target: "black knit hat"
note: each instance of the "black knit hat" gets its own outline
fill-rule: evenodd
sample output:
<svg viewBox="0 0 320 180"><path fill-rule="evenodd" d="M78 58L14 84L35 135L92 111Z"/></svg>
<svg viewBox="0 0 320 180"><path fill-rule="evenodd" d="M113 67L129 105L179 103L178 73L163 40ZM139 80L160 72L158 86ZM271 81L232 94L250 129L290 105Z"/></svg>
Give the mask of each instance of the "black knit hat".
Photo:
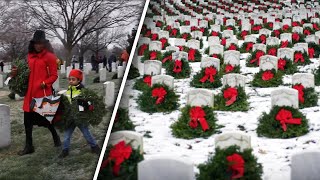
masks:
<svg viewBox="0 0 320 180"><path fill-rule="evenodd" d="M36 30L31 41L32 42L44 42L42 43L48 42L48 41L45 36L45 32L41 30Z"/></svg>

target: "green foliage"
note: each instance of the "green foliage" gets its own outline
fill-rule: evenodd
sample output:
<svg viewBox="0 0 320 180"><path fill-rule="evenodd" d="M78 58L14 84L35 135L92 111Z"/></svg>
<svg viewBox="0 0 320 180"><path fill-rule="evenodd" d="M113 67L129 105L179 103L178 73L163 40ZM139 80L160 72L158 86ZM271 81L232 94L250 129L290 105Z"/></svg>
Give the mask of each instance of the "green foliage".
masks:
<svg viewBox="0 0 320 180"><path fill-rule="evenodd" d="M274 69L270 71L274 74L274 77L271 79L267 81L262 80L262 75L265 71L260 70L259 72L254 75L254 78L251 83L253 87L277 87L283 83L282 79L283 73L277 72Z"/></svg>
<svg viewBox="0 0 320 180"><path fill-rule="evenodd" d="M304 62L299 61L297 62L296 62L293 60L294 63L298 65L304 66L310 64L311 64L311 62L309 56L306 52L304 52L302 53L304 61ZM295 54L299 52L301 51L295 51Z"/></svg>
<svg viewBox="0 0 320 180"><path fill-rule="evenodd" d="M221 77L222 77L220 73L218 71L217 73L214 77L214 82L210 82L209 79L203 83L199 81L205 76L205 68L203 68L202 70L195 75L193 77L190 83L190 84L192 87L203 88L217 88L221 86L222 86Z"/></svg>
<svg viewBox="0 0 320 180"><path fill-rule="evenodd" d="M252 63L249 62L255 58L258 51L262 51L260 50L256 50L252 52L251 55L248 56L246 60L246 66L249 67L259 67L259 63L258 65L259 60L256 61ZM264 54L265 56L265 53Z"/></svg>
<svg viewBox="0 0 320 180"><path fill-rule="evenodd" d="M150 89L150 87L144 82L144 78L149 75L144 75L143 78L138 79L136 80L134 86L133 84L133 89L139 90L140 91L144 91Z"/></svg>
<svg viewBox="0 0 320 180"><path fill-rule="evenodd" d="M108 179L117 180L134 180L138 179L137 176L138 169L137 166L139 162L144 160L144 158L142 154L140 154L140 147L137 149L133 149L132 147L132 152L129 158L130 159L125 160L120 166L120 168L119 175L117 176L113 174L113 167L115 163L114 161L109 162L105 168L101 169L99 173L98 180L104 180ZM110 150L114 147L109 145L107 148L105 155L108 156L110 152ZM107 160L107 158L103 158L106 160Z"/></svg>
<svg viewBox="0 0 320 180"><path fill-rule="evenodd" d="M216 96L215 97L215 104L214 102L215 108L213 109L223 111L247 111L249 110L249 106L248 97L245 92L244 88L239 86L238 88L237 86L238 94L237 99L232 105L228 106L224 105L226 104L226 100L223 96L223 91L230 87L228 86L227 86L222 89L220 94Z"/></svg>
<svg viewBox="0 0 320 180"><path fill-rule="evenodd" d="M221 180L231 179L231 171L228 171L229 165L228 167L229 164L226 158L231 155L235 153L236 153L242 156L243 160L245 161L244 172L244 176L240 178L237 179L242 180L261 180L262 172L263 174L263 169L261 164L257 162L257 158L253 155L252 150L253 149L245 149L244 151L240 151L240 147L236 146L231 146L225 149L216 148L215 152L215 156L209 158L207 162L198 166L200 172L201 173L197 175L197 180L206 180L210 179Z"/></svg>
<svg viewBox="0 0 320 180"><path fill-rule="evenodd" d="M248 51L246 50L247 44L250 42L244 42L240 48L239 49L240 53L252 53L252 49Z"/></svg>
<svg viewBox="0 0 320 180"><path fill-rule="evenodd" d="M198 127L194 129L189 126L190 118L190 117L189 113L192 107L188 104L187 106L181 109L181 115L177 121L171 125L173 136L177 137L178 138L188 139L199 138L201 137L206 138L210 136L215 133L219 132L218 129L222 127L216 124L217 120L215 113L213 112L213 108L212 108L208 106L202 106L203 110L204 110L206 115L205 118L208 124L209 128L208 130L204 131L203 131L200 123L198 123Z"/></svg>
<svg viewBox="0 0 320 180"><path fill-rule="evenodd" d="M315 80L315 85L318 86L320 85L320 68L319 67L315 70L314 74Z"/></svg>
<svg viewBox="0 0 320 180"><path fill-rule="evenodd" d="M112 129L112 133L113 132L124 130L133 130L136 128L130 119L127 109L119 108L118 108L117 112Z"/></svg>
<svg viewBox="0 0 320 180"><path fill-rule="evenodd" d="M17 75L9 81L9 89L13 92L17 94L22 97L26 95L28 87L29 76L30 72L29 67L26 61L25 60L21 60L17 59L13 61L13 66L16 66L18 70L17 71Z"/></svg>
<svg viewBox="0 0 320 180"><path fill-rule="evenodd" d="M293 61L287 58L281 58L285 60L286 60L286 64L284 68L285 69L284 71L278 68L278 71L283 72L285 74L293 74L297 72L298 71L297 68L297 64L295 63L293 63Z"/></svg>
<svg viewBox="0 0 320 180"><path fill-rule="evenodd" d="M257 133L259 137L277 138L281 138L283 139L296 137L304 135L309 132L308 127L308 121L304 115L298 110L291 107L285 106L284 107L274 106L268 114L265 111L259 119L259 123L257 129ZM283 131L282 127L279 121L275 119L280 109L281 109L283 108L292 112L292 117L295 118L302 118L301 120L301 124L299 125L290 124L286 124L288 130L284 131Z"/></svg>
<svg viewBox="0 0 320 180"><path fill-rule="evenodd" d="M141 62L144 62L146 60L150 60L150 53L153 51L149 51L148 49L144 51L144 55L141 59ZM156 59L153 60L161 60L162 58L162 53L159 51L154 51L158 53L157 54Z"/></svg>
<svg viewBox="0 0 320 180"><path fill-rule="evenodd" d="M316 93L314 88L306 88L303 90L304 94L304 103L301 103L299 100L299 107L300 109L304 108L317 106L318 98L318 97L317 93Z"/></svg>
<svg viewBox="0 0 320 180"><path fill-rule="evenodd" d="M241 65L237 65L235 66L234 67L234 68L232 72L228 72L231 73L241 73L240 66ZM218 73L227 74L229 74L225 72L225 69L227 64L223 64L221 67L221 71Z"/></svg>
<svg viewBox="0 0 320 180"><path fill-rule="evenodd" d="M313 43L308 43L308 47L311 48L313 48L315 52L314 54L314 58L319 57L320 53L320 46L319 45L312 42Z"/></svg>
<svg viewBox="0 0 320 180"><path fill-rule="evenodd" d="M168 60L163 63L163 60L168 57L173 55L171 54L175 52L176 51L165 51L167 52L163 53L161 61L162 62L162 66L165 67L169 64L167 63L171 61L169 60ZM173 60L172 58L171 62Z"/></svg>
<svg viewBox="0 0 320 180"><path fill-rule="evenodd" d="M127 77L129 80L134 79L140 76L139 70L135 67L132 65L131 66Z"/></svg>
<svg viewBox="0 0 320 180"><path fill-rule="evenodd" d="M139 96L137 101L139 106L142 111L150 113L161 112L171 112L177 109L179 105L178 103L179 97L174 91L175 90L169 89L169 87L168 86L159 84L155 84L155 85L145 91L140 95ZM156 102L157 98L153 97L152 96L152 90L159 87L163 87L166 90L167 94L166 94L163 102L159 104L156 104Z"/></svg>
<svg viewBox="0 0 320 180"><path fill-rule="evenodd" d="M175 64L175 60L168 62L168 65L164 68L166 68L166 74L172 76L176 79L181 79L188 78L190 77L191 69L187 60L185 59L181 59L182 63L182 71L178 73L173 72Z"/></svg>

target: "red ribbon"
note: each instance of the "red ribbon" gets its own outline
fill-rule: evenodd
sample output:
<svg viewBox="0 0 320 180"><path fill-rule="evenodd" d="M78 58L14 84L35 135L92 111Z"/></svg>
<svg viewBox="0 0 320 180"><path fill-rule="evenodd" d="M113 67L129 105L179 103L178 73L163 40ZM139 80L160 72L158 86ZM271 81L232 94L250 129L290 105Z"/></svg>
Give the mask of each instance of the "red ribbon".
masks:
<svg viewBox="0 0 320 180"><path fill-rule="evenodd" d="M296 84L298 85L293 86L293 90L294 89L298 90L298 93L299 97L298 95L299 101L300 103L304 103L304 86L300 84Z"/></svg>
<svg viewBox="0 0 320 180"><path fill-rule="evenodd" d="M214 36L218 36L220 34L218 32L212 31L211 35Z"/></svg>
<svg viewBox="0 0 320 180"><path fill-rule="evenodd" d="M221 45L225 46L226 44L226 38L222 38L221 41Z"/></svg>
<svg viewBox="0 0 320 180"><path fill-rule="evenodd" d="M281 48L285 48L288 47L289 43L287 39L286 41L281 41Z"/></svg>
<svg viewBox="0 0 320 180"><path fill-rule="evenodd" d="M251 64L255 63L256 61L258 66L260 62L260 57L264 55L264 52L260 50L256 52L256 54L255 58L250 61Z"/></svg>
<svg viewBox="0 0 320 180"><path fill-rule="evenodd" d="M155 60L157 57L157 52L156 51L152 51L151 53L150 51L150 60Z"/></svg>
<svg viewBox="0 0 320 180"><path fill-rule="evenodd" d="M171 33L171 37L172 36L176 37L177 35L178 30L176 29L172 29Z"/></svg>
<svg viewBox="0 0 320 180"><path fill-rule="evenodd" d="M160 40L162 44L162 49L164 49L166 42L167 44L167 39L165 38L161 38Z"/></svg>
<svg viewBox="0 0 320 180"><path fill-rule="evenodd" d="M145 35L145 37L149 37L151 34L151 30L148 30Z"/></svg>
<svg viewBox="0 0 320 180"><path fill-rule="evenodd" d="M257 26L253 26L252 29L254 31L258 31L263 27L260 25L255 25Z"/></svg>
<svg viewBox="0 0 320 180"><path fill-rule="evenodd" d="M270 50L269 48L268 54L270 55L277 56L277 49L275 48L271 48Z"/></svg>
<svg viewBox="0 0 320 180"><path fill-rule="evenodd" d="M237 49L236 45L232 44L229 46L229 50L236 50Z"/></svg>
<svg viewBox="0 0 320 180"><path fill-rule="evenodd" d="M168 56L162 60L162 63L164 63L169 60L171 61L172 59L172 55L170 55Z"/></svg>
<svg viewBox="0 0 320 180"><path fill-rule="evenodd" d="M173 72L178 73L180 73L182 70L182 61L180 60L175 60L175 63L174 67Z"/></svg>
<svg viewBox="0 0 320 180"><path fill-rule="evenodd" d="M246 51L249 51L253 49L253 43L252 42L248 42L246 47Z"/></svg>
<svg viewBox="0 0 320 180"><path fill-rule="evenodd" d="M233 27L232 26L228 26L227 29L228 30L233 30Z"/></svg>
<svg viewBox="0 0 320 180"><path fill-rule="evenodd" d="M296 53L295 52L294 58L294 62L297 63L299 61L303 63L305 61L302 53L300 52Z"/></svg>
<svg viewBox="0 0 320 180"><path fill-rule="evenodd" d="M158 34L152 34L151 36L151 40L154 41L158 39Z"/></svg>
<svg viewBox="0 0 320 180"><path fill-rule="evenodd" d="M229 169L230 171L231 169L232 173L231 179L235 179L243 177L245 169L245 162L242 157L242 156L236 153L234 153L226 158L229 163Z"/></svg>
<svg viewBox="0 0 320 180"><path fill-rule="evenodd" d="M274 33L275 37L279 37L280 35L280 31L278 30L274 30L273 33Z"/></svg>
<svg viewBox="0 0 320 180"><path fill-rule="evenodd" d="M268 23L269 28L273 28L273 23L271 22Z"/></svg>
<svg viewBox="0 0 320 180"><path fill-rule="evenodd" d="M263 34L259 36L259 38L261 41L261 43L265 44L266 42L266 35Z"/></svg>
<svg viewBox="0 0 320 180"><path fill-rule="evenodd" d="M317 24L314 23L313 26L313 28L317 30L317 31L320 30L320 29Z"/></svg>
<svg viewBox="0 0 320 180"><path fill-rule="evenodd" d="M140 46L139 50L138 55L141 56L145 53L144 52L148 47L148 45L146 44L144 44Z"/></svg>
<svg viewBox="0 0 320 180"><path fill-rule="evenodd" d="M287 31L289 29L289 25L284 25L282 29L285 31Z"/></svg>
<svg viewBox="0 0 320 180"><path fill-rule="evenodd" d="M203 34L205 30L205 27L204 29L203 27L199 29Z"/></svg>
<svg viewBox="0 0 320 180"><path fill-rule="evenodd" d="M162 26L162 22L158 21L156 23L156 27L161 27Z"/></svg>
<svg viewBox="0 0 320 180"><path fill-rule="evenodd" d="M232 72L234 70L234 66L230 65L232 64L227 64L225 68L225 72L228 73Z"/></svg>
<svg viewBox="0 0 320 180"><path fill-rule="evenodd" d="M166 90L162 87L158 87L160 88L156 88L152 90L152 97L157 98L156 103L157 104L159 104L163 102L166 94L167 94Z"/></svg>
<svg viewBox="0 0 320 180"><path fill-rule="evenodd" d="M223 95L226 100L227 100L226 102L226 106L230 106L231 105L236 101L238 94L238 92L236 88L229 87L229 89L228 87L225 91L224 89Z"/></svg>
<svg viewBox="0 0 320 180"><path fill-rule="evenodd" d="M292 22L292 25L293 27L300 26L299 23L300 22Z"/></svg>
<svg viewBox="0 0 320 180"><path fill-rule="evenodd" d="M290 110L281 109L276 116L276 120L279 121L280 121L280 123L284 132L285 130L286 132L287 128L286 124L294 124L298 125L301 124L301 118L293 118L292 116L292 112L288 111Z"/></svg>
<svg viewBox="0 0 320 180"><path fill-rule="evenodd" d="M195 56L196 50L192 48L190 48L188 54L188 60L191 61L195 61Z"/></svg>
<svg viewBox="0 0 320 180"><path fill-rule="evenodd" d="M184 20L185 25L190 25L190 21L186 20L185 22Z"/></svg>
<svg viewBox="0 0 320 180"><path fill-rule="evenodd" d="M217 58L218 58L218 54L213 54L212 57Z"/></svg>
<svg viewBox="0 0 320 180"><path fill-rule="evenodd" d="M151 76L147 75L149 76L145 76L143 80L144 84L145 82L150 88L151 86L151 78L152 80Z"/></svg>
<svg viewBox="0 0 320 180"><path fill-rule="evenodd" d="M274 77L274 73L273 75L272 71L268 70L264 72L263 72L262 76L262 80L267 81L273 78Z"/></svg>
<svg viewBox="0 0 320 180"><path fill-rule="evenodd" d="M166 28L167 31L171 30L172 28L169 24Z"/></svg>
<svg viewBox="0 0 320 180"><path fill-rule="evenodd" d="M201 107L197 106L192 108L191 109L189 113L191 121L189 122L189 126L194 129L197 127L198 127L198 121L199 121L203 131L205 131L209 129L208 123L207 122L205 118L206 115L204 110Z"/></svg>
<svg viewBox="0 0 320 180"><path fill-rule="evenodd" d="M310 35L311 34L309 30L307 29L306 29L302 32L306 35Z"/></svg>
<svg viewBox="0 0 320 180"><path fill-rule="evenodd" d="M178 46L179 50L179 51L183 51L184 49L184 47L182 46Z"/></svg>
<svg viewBox="0 0 320 180"><path fill-rule="evenodd" d="M214 77L217 73L217 71L214 67L210 66L212 67L206 67L205 70L204 74L205 74L203 78L199 80L201 81L200 82L204 83L205 82L209 79L209 80L211 83L214 82Z"/></svg>
<svg viewBox="0 0 320 180"><path fill-rule="evenodd" d="M183 35L182 33L182 38L185 39L187 39L189 35L188 33L184 33Z"/></svg>
<svg viewBox="0 0 320 180"><path fill-rule="evenodd" d="M248 31L245 31L245 30L241 32L241 35L242 39L245 39L245 36L248 35Z"/></svg>
<svg viewBox="0 0 320 180"><path fill-rule="evenodd" d="M299 41L300 37L298 33L292 33L292 39L297 42Z"/></svg>
<svg viewBox="0 0 320 180"><path fill-rule="evenodd" d="M286 60L285 59L281 59L281 57L278 61L278 69L284 71L285 69L286 64Z"/></svg>
<svg viewBox="0 0 320 180"><path fill-rule="evenodd" d="M312 48L308 48L309 57L312 58L314 58L315 51L314 48L310 47Z"/></svg>
<svg viewBox="0 0 320 180"><path fill-rule="evenodd" d="M113 160L115 164L114 163L113 170L114 175L118 175L120 170L120 166L125 160L129 159L130 156L132 152L132 147L129 145L126 146L125 141L121 141L113 147L110 151L108 161L109 161ZM103 168L105 167L107 163L105 163Z"/></svg>

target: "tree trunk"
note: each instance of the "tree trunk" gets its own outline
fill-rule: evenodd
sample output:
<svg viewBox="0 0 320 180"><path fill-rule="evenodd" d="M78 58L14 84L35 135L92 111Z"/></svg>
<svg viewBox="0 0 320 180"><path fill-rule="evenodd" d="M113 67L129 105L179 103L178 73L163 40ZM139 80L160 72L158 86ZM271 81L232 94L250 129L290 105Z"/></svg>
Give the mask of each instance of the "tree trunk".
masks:
<svg viewBox="0 0 320 180"><path fill-rule="evenodd" d="M72 48L73 47L69 46L67 48L66 46L67 53L66 51L66 56L65 63L66 67L71 65L72 53Z"/></svg>

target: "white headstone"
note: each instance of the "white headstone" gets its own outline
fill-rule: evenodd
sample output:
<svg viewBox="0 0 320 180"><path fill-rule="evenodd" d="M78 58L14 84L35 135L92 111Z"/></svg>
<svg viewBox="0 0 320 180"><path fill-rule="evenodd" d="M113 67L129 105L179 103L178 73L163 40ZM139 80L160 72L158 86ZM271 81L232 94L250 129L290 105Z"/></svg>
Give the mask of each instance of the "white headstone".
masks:
<svg viewBox="0 0 320 180"><path fill-rule="evenodd" d="M72 67L70 66L68 66L67 69L66 77L68 78L70 73L72 69Z"/></svg>
<svg viewBox="0 0 320 180"><path fill-rule="evenodd" d="M118 79L123 78L124 73L125 69L125 67L123 66L118 66L117 75L117 77Z"/></svg>
<svg viewBox="0 0 320 180"><path fill-rule="evenodd" d="M239 74L233 73L229 73L225 75L223 75L223 80L222 78L223 84L223 86L227 86L227 85L231 87L236 87L238 86L245 87L246 80L246 76Z"/></svg>
<svg viewBox="0 0 320 180"><path fill-rule="evenodd" d="M211 36L209 37L208 38L208 44L209 46L214 45L219 45L220 43L220 38L217 36Z"/></svg>
<svg viewBox="0 0 320 180"><path fill-rule="evenodd" d="M176 38L174 42L174 45L177 46L184 46L186 44L186 40L182 38Z"/></svg>
<svg viewBox="0 0 320 180"><path fill-rule="evenodd" d="M253 47L253 51L258 50L260 50L266 53L266 45L265 44L257 43L259 44L254 44Z"/></svg>
<svg viewBox="0 0 320 180"><path fill-rule="evenodd" d="M122 141L125 141L126 145L128 143L130 143L131 147L135 149L138 149L140 146L140 152L142 155L143 151L143 136L140 134L136 132L132 131L122 130L124 131L118 131L110 134L110 138L108 142L108 144L114 145Z"/></svg>
<svg viewBox="0 0 320 180"><path fill-rule="evenodd" d="M293 50L294 49L296 51L302 51L303 53L303 51L307 53L308 55L308 44L306 43L298 43L294 44Z"/></svg>
<svg viewBox="0 0 320 180"><path fill-rule="evenodd" d="M226 42L226 47L228 48L231 44L235 44L238 45L238 39L234 39L230 38L231 39L227 39Z"/></svg>
<svg viewBox="0 0 320 180"><path fill-rule="evenodd" d="M239 146L241 151L242 151L245 149L251 149L251 138L250 136L243 133L235 132L230 132L226 133L220 134L215 137L215 147L220 147L218 148L224 149L229 147L235 145Z"/></svg>
<svg viewBox="0 0 320 180"><path fill-rule="evenodd" d="M209 46L209 53L210 55L214 54L218 54L223 55L224 51L224 46L219 44L215 45L213 45Z"/></svg>
<svg viewBox="0 0 320 180"><path fill-rule="evenodd" d="M187 47L195 49L198 49L199 51L200 47L200 42L201 41L192 39L187 42Z"/></svg>
<svg viewBox="0 0 320 180"><path fill-rule="evenodd" d="M245 36L244 42L251 42L256 43L257 39L255 36L251 35L246 35L248 36Z"/></svg>
<svg viewBox="0 0 320 180"><path fill-rule="evenodd" d="M171 89L175 88L174 87L174 77L167 75L154 75L156 76L152 76L152 81L151 79L152 86L155 84L162 84L166 85Z"/></svg>
<svg viewBox="0 0 320 180"><path fill-rule="evenodd" d="M174 60L178 60L176 59L181 60L183 59L188 60L188 53L187 52L179 51L180 52L176 52L172 53L172 59Z"/></svg>
<svg viewBox="0 0 320 180"><path fill-rule="evenodd" d="M292 34L290 33L284 33L280 34L280 39L281 41L285 41L292 42Z"/></svg>
<svg viewBox="0 0 320 180"><path fill-rule="evenodd" d="M117 72L117 64L114 62L112 62L112 72Z"/></svg>
<svg viewBox="0 0 320 180"><path fill-rule="evenodd" d="M298 93L298 91L294 89L290 88L282 87L284 88L279 88L271 92L271 105L274 106L281 106L279 107L285 106L289 106L294 108L297 109L299 108Z"/></svg>
<svg viewBox="0 0 320 180"><path fill-rule="evenodd" d="M147 75L159 75L161 74L162 64L160 61L154 60L147 60L145 61L144 62L144 74Z"/></svg>
<svg viewBox="0 0 320 180"><path fill-rule="evenodd" d="M2 74L0 74L0 88L3 88L4 86L4 79Z"/></svg>
<svg viewBox="0 0 320 180"><path fill-rule="evenodd" d="M259 69L262 70L262 71L275 69L277 72L278 68L278 58L276 56L268 55L263 55L265 56L261 56L260 59Z"/></svg>
<svg viewBox="0 0 320 180"><path fill-rule="evenodd" d="M259 35L263 34L269 36L271 35L271 30L263 28L264 29L260 29L259 31Z"/></svg>
<svg viewBox="0 0 320 180"><path fill-rule="evenodd" d="M292 30L293 33L296 32L300 34L304 33L303 32L303 28L301 27L295 26L297 27L293 27Z"/></svg>
<svg viewBox="0 0 320 180"><path fill-rule="evenodd" d="M294 50L290 48L280 48L277 50L277 54L278 58L289 58L287 59L293 60L294 58Z"/></svg>
<svg viewBox="0 0 320 180"><path fill-rule="evenodd" d="M161 51L162 49L162 43L159 41L151 41L149 45L149 50L151 51L155 50L153 51Z"/></svg>
<svg viewBox="0 0 320 180"><path fill-rule="evenodd" d="M315 84L315 79L313 74L309 73L295 73L292 77L292 85L298 84L302 84L304 87L305 88L314 88Z"/></svg>
<svg viewBox="0 0 320 180"><path fill-rule="evenodd" d="M11 129L10 112L10 108L9 106L4 104L0 104L0 139L0 148L6 147L10 145L11 143Z"/></svg>
<svg viewBox="0 0 320 180"><path fill-rule="evenodd" d="M164 38L169 39L169 32L167 31L161 31L157 34L159 35L159 39Z"/></svg>
<svg viewBox="0 0 320 180"><path fill-rule="evenodd" d="M186 33L190 33L191 31L191 26L180 26L180 32L181 34Z"/></svg>
<svg viewBox="0 0 320 180"><path fill-rule="evenodd" d="M57 79L53 84L54 85L52 85L56 92L60 90L59 76ZM1 87L1 74L0 76L0 89Z"/></svg>
<svg viewBox="0 0 320 180"><path fill-rule="evenodd" d="M66 73L66 69L64 64L60 66L60 72L61 74L65 74Z"/></svg>
<svg viewBox="0 0 320 180"><path fill-rule="evenodd" d="M206 89L198 88L196 89L190 90L187 94L187 105L194 106L206 106L213 107L214 103L214 96L213 91Z"/></svg>
<svg viewBox="0 0 320 180"><path fill-rule="evenodd" d="M280 40L276 37L269 37L268 39L267 37L266 44L270 46L275 46L280 44Z"/></svg>
<svg viewBox="0 0 320 180"><path fill-rule="evenodd" d="M167 46L166 49L166 51L175 51L175 52L179 51L179 48L175 46Z"/></svg>
<svg viewBox="0 0 320 180"><path fill-rule="evenodd" d="M222 37L231 38L232 38L234 34L233 35L233 30L224 30L222 33Z"/></svg>
<svg viewBox="0 0 320 180"><path fill-rule="evenodd" d="M230 51L225 51L224 54L224 64L239 65L240 63L240 52L238 51L232 50L228 50Z"/></svg>
<svg viewBox="0 0 320 180"><path fill-rule="evenodd" d="M217 70L218 72L220 69L220 60L218 58L210 57L202 57L200 67L202 68L211 67L209 66L214 66Z"/></svg>
<svg viewBox="0 0 320 180"><path fill-rule="evenodd" d="M107 72L105 68L103 68L99 70L100 83L101 82L105 82L107 79Z"/></svg>
<svg viewBox="0 0 320 180"><path fill-rule="evenodd" d="M104 91L105 89L104 95L105 105L108 107L113 107L115 102L115 83L110 81L108 81L104 83Z"/></svg>

